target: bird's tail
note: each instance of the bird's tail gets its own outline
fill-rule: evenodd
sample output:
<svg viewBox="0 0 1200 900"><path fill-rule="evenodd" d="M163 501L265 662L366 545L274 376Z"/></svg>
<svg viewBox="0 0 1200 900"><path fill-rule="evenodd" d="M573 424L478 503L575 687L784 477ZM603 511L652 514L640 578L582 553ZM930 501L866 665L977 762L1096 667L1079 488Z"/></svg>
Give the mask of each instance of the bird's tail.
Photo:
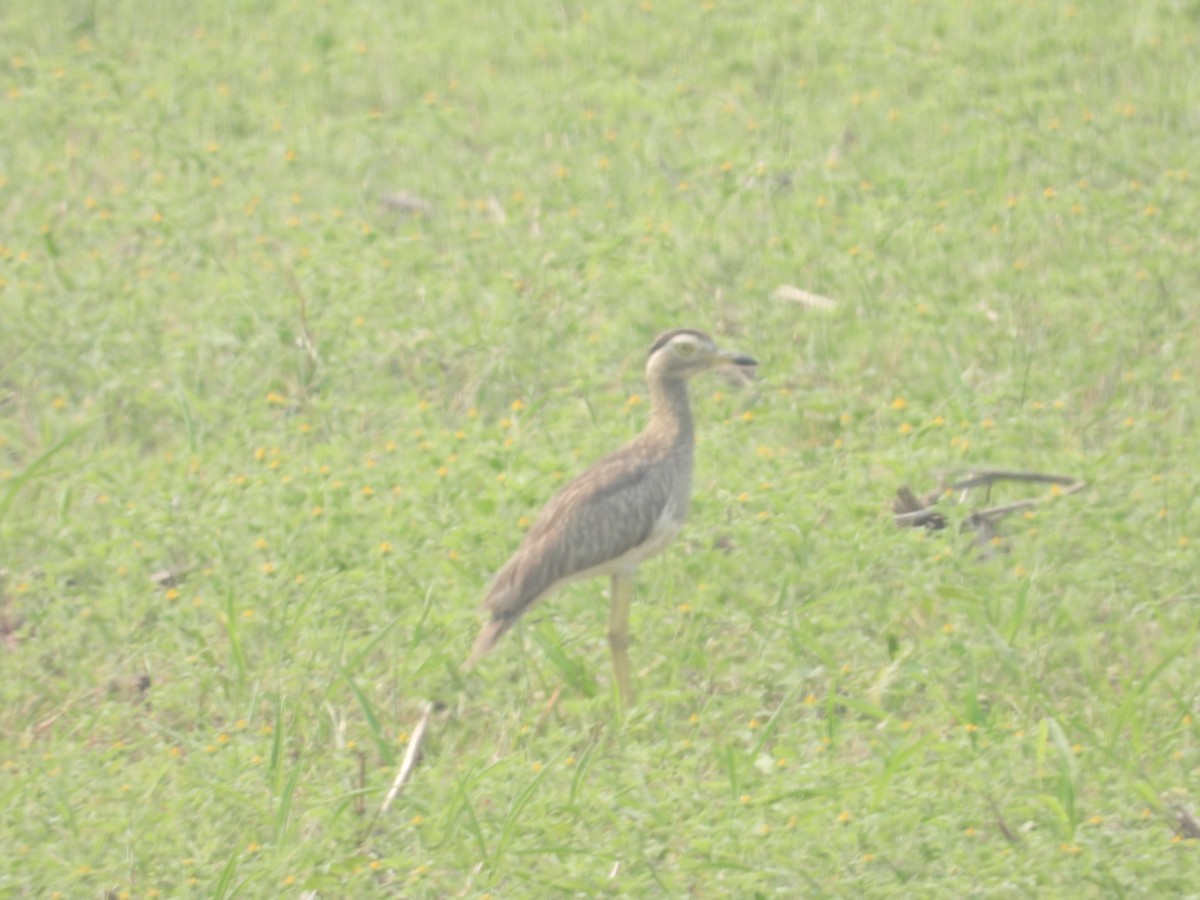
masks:
<svg viewBox="0 0 1200 900"><path fill-rule="evenodd" d="M470 669L485 655L492 649L503 635L511 627L513 620L506 618L493 618L486 623L479 634L469 657L463 664L462 668L465 672Z"/></svg>

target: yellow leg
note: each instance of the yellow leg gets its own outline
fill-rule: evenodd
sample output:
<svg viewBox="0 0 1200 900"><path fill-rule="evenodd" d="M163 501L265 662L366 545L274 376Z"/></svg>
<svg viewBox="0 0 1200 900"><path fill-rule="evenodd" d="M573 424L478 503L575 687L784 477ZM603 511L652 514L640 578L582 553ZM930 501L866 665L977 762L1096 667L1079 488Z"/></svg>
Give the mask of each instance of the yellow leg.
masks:
<svg viewBox="0 0 1200 900"><path fill-rule="evenodd" d="M611 606L608 636L611 652L615 679L623 705L630 706L634 700L628 652L629 642L629 617L633 594L633 575L620 573L612 575L611 586Z"/></svg>

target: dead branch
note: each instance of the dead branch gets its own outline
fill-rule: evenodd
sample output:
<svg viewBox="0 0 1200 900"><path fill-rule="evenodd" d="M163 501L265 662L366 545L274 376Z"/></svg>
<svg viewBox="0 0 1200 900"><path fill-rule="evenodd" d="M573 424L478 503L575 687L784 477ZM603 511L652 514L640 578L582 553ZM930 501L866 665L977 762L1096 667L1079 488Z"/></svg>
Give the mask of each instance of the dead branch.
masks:
<svg viewBox="0 0 1200 900"><path fill-rule="evenodd" d="M932 531L946 528L946 518L934 509L943 497L958 493L958 505L966 503L971 491L978 488L986 488L988 498L994 484L1004 481L1054 485L1062 488L1055 496L1065 496L1081 491L1087 483L1076 477L1036 472L993 469L958 472L952 481L943 475L941 486L918 498L907 486L900 487L892 505L895 524L900 527L925 527ZM977 541L984 549L984 555L990 555L989 543L997 536L996 524L1012 513L1031 509L1044 503L1047 498L1028 498L1004 504L973 510L962 521L959 531L974 531L978 533Z"/></svg>

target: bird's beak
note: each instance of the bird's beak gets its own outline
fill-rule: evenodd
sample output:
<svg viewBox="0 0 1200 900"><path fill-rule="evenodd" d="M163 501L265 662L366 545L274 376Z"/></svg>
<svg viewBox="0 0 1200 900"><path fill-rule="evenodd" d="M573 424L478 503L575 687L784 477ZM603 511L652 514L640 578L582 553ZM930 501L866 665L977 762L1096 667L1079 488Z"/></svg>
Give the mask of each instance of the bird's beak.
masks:
<svg viewBox="0 0 1200 900"><path fill-rule="evenodd" d="M739 367L758 367L758 362L753 358L735 351L719 351L717 355L716 360L718 365L731 365Z"/></svg>

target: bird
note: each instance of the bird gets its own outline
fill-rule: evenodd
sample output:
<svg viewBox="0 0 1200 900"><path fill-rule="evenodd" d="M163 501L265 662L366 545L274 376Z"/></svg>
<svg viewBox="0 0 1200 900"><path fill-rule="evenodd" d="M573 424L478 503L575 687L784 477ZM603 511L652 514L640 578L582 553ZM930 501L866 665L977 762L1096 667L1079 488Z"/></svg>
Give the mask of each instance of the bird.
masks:
<svg viewBox="0 0 1200 900"><path fill-rule="evenodd" d="M745 374L754 372L757 361L743 354L719 349L708 333L690 328L676 328L657 335L644 362L650 405L649 423L633 440L599 460L573 479L546 503L516 551L491 582L482 604L487 618L462 669L470 670L529 609L567 583L602 576L611 576L608 637L616 686L623 705L630 706L635 701L629 662L629 620L636 570L641 563L663 551L676 538L688 513L691 500L695 438L687 385L693 376L718 367L731 367Z"/></svg>

